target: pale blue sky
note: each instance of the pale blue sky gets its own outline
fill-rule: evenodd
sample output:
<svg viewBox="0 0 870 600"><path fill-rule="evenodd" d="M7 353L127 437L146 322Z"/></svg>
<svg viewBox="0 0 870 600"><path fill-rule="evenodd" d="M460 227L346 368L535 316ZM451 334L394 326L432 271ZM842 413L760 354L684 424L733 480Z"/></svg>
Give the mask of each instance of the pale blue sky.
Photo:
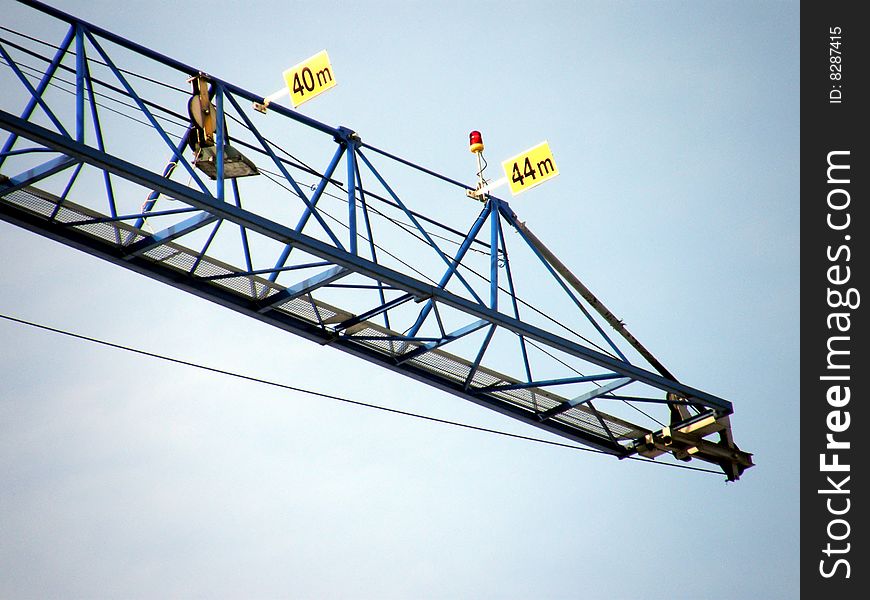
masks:
<svg viewBox="0 0 870 600"><path fill-rule="evenodd" d="M798 596L799 300L799 14L797 2L484 2L234 3L66 1L54 4L93 23L264 96L282 87L282 70L326 47L339 85L300 110L322 122L354 128L365 141L464 181L474 180L467 134L481 129L492 165L547 138L560 167L560 177L510 202L520 216L682 381L734 402L734 438L757 462L738 482L725 485L722 477L639 464L462 430L304 397L105 349L0 321L0 597L456 598L793 598ZM272 328L1 222L0 312L276 381L506 431L539 435L499 415ZM11 0L0 0L3 26L32 31L26 16Z"/></svg>

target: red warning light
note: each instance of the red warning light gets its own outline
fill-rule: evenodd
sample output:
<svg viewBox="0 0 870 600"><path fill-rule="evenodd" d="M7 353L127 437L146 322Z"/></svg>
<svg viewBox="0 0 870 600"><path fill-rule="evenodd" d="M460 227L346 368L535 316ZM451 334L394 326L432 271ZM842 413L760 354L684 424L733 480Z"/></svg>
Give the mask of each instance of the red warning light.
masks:
<svg viewBox="0 0 870 600"><path fill-rule="evenodd" d="M473 153L479 153L484 150L484 146L481 133L478 131L472 131L469 136L470 150Z"/></svg>

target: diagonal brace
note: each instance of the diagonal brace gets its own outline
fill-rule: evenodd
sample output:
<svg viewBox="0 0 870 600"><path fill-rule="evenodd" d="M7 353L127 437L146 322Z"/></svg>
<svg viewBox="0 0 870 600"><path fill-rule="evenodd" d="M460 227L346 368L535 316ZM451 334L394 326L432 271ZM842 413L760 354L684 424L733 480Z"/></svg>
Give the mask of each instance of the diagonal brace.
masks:
<svg viewBox="0 0 870 600"><path fill-rule="evenodd" d="M504 391L518 389L527 389L535 387L543 387L563 385L578 383L595 382L605 380L611 380L620 378L620 373L604 373L592 375L533 381L525 383L515 383L503 385L494 385L481 388L478 391L489 392Z"/></svg>
<svg viewBox="0 0 870 600"><path fill-rule="evenodd" d="M269 297L266 302L261 304L258 312L263 313L267 312L279 304L289 301L309 293L319 288L327 285L350 274L350 270L340 266L335 266L331 268L285 289L280 292Z"/></svg>
<svg viewBox="0 0 870 600"><path fill-rule="evenodd" d="M385 303L373 309L339 323L335 328L336 332L342 331L369 319L392 309L415 298L412 294L404 294L395 299Z"/></svg>
<svg viewBox="0 0 870 600"><path fill-rule="evenodd" d="M79 162L70 156L60 156L30 169L19 174L0 181L0 193L7 194L32 184L38 181L51 176Z"/></svg>
<svg viewBox="0 0 870 600"><path fill-rule="evenodd" d="M127 247L125 258L129 259L136 255L144 253L156 247L178 238L209 224L217 220L219 216L206 212L201 213L169 227L159 232L153 234Z"/></svg>
<svg viewBox="0 0 870 600"><path fill-rule="evenodd" d="M524 322L432 285L417 280L403 273L348 253L328 243L294 231L288 227L227 203L221 203L210 196L149 171L134 164L75 142L43 127L38 126L0 109L0 127L12 133L26 137L32 142L53 148L97 168L117 174L134 183L160 192L196 207L209 211L284 244L293 243L309 254L356 271L419 297L432 297L445 305L475 317L488 319L493 324L600 367L617 371L616 377L596 376L600 379L610 379L625 376L716 410L721 416L733 414L733 404L726 400L556 335L535 325ZM288 110L287 114L302 119Z"/></svg>
<svg viewBox="0 0 870 600"><path fill-rule="evenodd" d="M541 421L548 419L567 411L577 406L590 401L629 384L634 380L626 377L615 380L599 388L592 390L538 414L537 418Z"/></svg>
<svg viewBox="0 0 870 600"><path fill-rule="evenodd" d="M420 355L447 344L460 338L475 332L484 327L491 324L482 318L478 320L446 335L437 341L424 344L414 350L404 353L398 363L401 364Z"/></svg>

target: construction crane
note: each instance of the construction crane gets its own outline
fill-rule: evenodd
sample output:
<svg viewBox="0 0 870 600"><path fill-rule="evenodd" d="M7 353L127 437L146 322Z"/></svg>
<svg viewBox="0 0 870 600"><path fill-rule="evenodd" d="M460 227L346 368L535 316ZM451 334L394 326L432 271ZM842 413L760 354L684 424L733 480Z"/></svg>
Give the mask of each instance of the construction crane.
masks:
<svg viewBox="0 0 870 600"><path fill-rule="evenodd" d="M324 124L260 94L256 94L34 0L18 0L33 11L33 23L46 22L38 31L65 31L53 42L5 27L0 32L0 54L3 60L0 128L8 132L0 150L0 219L323 345L328 345L544 430L620 458L671 456L681 461L700 460L719 466L728 480L736 480L754 462L732 439L730 402L680 382L540 240L483 177L483 136L472 131L469 148L478 159L478 179L472 186L368 144L351 128ZM475 219L456 224L458 204L478 212ZM517 232L509 253L506 230Z"/></svg>

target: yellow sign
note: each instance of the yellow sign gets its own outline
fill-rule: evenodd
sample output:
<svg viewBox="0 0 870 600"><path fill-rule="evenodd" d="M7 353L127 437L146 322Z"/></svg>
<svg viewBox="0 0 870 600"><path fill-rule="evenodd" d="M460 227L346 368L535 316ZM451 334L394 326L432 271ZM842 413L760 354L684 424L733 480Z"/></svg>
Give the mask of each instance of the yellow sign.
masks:
<svg viewBox="0 0 870 600"><path fill-rule="evenodd" d="M511 194L515 195L538 185L556 176L559 172L548 144L545 140L540 144L518 155L503 162L502 166L510 187Z"/></svg>
<svg viewBox="0 0 870 600"><path fill-rule="evenodd" d="M332 69L327 52L323 50L310 58L285 71L283 75L294 108L336 85Z"/></svg>

